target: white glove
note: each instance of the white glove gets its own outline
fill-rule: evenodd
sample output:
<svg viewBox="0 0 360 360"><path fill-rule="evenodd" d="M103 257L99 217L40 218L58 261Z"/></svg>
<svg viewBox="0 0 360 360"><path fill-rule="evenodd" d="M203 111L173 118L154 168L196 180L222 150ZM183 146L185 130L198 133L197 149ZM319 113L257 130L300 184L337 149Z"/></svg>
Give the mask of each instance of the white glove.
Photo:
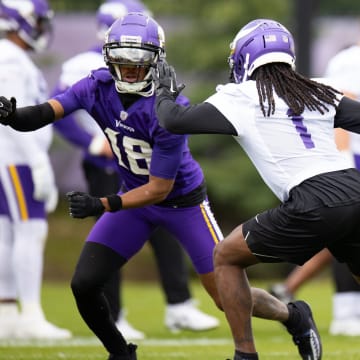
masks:
<svg viewBox="0 0 360 360"><path fill-rule="evenodd" d="M49 196L45 201L45 209L47 213L51 213L54 212L57 206L59 197L58 190L56 186L55 186L53 190L53 191L50 192Z"/></svg>
<svg viewBox="0 0 360 360"><path fill-rule="evenodd" d="M34 199L45 203L45 208L48 213L54 211L57 205L58 201L58 190L56 186L53 169L49 160L48 161L44 161L36 165L31 168L34 187L34 191L33 195Z"/></svg>

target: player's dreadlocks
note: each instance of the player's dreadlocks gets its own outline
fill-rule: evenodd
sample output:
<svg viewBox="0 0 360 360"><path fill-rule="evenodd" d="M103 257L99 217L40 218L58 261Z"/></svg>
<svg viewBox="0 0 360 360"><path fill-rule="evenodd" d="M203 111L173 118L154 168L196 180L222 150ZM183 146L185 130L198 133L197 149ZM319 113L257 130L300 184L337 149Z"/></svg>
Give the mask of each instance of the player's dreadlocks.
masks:
<svg viewBox="0 0 360 360"><path fill-rule="evenodd" d="M273 93L274 90L279 97L288 105L294 115L300 115L307 108L311 111L317 110L322 114L329 110L326 104L337 107L336 97L340 92L329 86L312 80L305 77L293 70L288 64L280 63L271 63L259 67L254 73L252 77L256 82L259 98L260 107L265 117L275 113L275 103ZM268 104L268 111L265 110L265 100Z"/></svg>

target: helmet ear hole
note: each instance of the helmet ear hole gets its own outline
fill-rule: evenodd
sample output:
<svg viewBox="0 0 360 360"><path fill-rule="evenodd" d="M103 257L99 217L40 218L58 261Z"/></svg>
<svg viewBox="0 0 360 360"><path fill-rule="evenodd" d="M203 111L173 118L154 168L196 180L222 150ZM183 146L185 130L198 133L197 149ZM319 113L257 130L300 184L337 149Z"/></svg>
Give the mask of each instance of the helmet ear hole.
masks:
<svg viewBox="0 0 360 360"><path fill-rule="evenodd" d="M237 72L241 73L244 67L245 58L244 60L243 55L241 55L238 60L239 61L235 64L236 70Z"/></svg>

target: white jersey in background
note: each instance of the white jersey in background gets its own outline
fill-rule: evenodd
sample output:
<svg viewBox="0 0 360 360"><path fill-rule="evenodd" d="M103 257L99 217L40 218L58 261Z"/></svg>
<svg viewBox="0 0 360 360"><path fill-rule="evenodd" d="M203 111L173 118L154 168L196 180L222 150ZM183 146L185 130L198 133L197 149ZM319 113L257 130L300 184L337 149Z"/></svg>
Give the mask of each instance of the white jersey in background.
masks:
<svg viewBox="0 0 360 360"><path fill-rule="evenodd" d="M56 207L57 199L57 190L48 151L52 141L52 126L47 126L32 133L24 133L18 132L8 127L0 127L0 173L3 184L7 190L8 199L12 218L14 221L21 220L21 215L18 210L18 200L14 199L11 195L12 190L10 185L16 180L8 176L7 166L24 165L30 166L35 186L34 198L45 203L48 211L52 211ZM41 73L34 64L26 52L12 42L2 38L0 41L0 83L1 93L8 97L16 97L18 107L37 104L45 101L47 97L47 89L45 81Z"/></svg>
<svg viewBox="0 0 360 360"><path fill-rule="evenodd" d="M354 44L336 54L329 62L325 72L325 76L333 80L337 83L339 89L350 93L354 95L356 100L360 100L360 44ZM360 155L360 134L350 132L350 149L355 155Z"/></svg>
<svg viewBox="0 0 360 360"><path fill-rule="evenodd" d="M238 135L234 137L239 143L252 161L265 182L279 199L283 202L287 200L290 190L294 187L310 177L323 173L348 168L348 164L336 147L333 140L335 109L329 106L330 111L321 116L318 112L305 110L302 116L291 117L287 115L288 108L284 101L274 93L276 106L275 113L269 117L264 117L260 107L255 81L249 81L239 84L218 85L217 93L206 100L218 109L232 124L236 130ZM275 127L278 133L273 132Z"/></svg>
<svg viewBox="0 0 360 360"><path fill-rule="evenodd" d="M36 338L59 339L68 338L72 335L68 330L59 328L47 321L41 307L41 294L44 250L48 232L47 212L53 211L57 204L58 194L53 171L48 152L52 139L52 126L48 126L31 133L18 132L7 126L0 126L0 133L0 280L0 299L11 299L8 303L0 303L0 339L32 339ZM4 96L16 98L18 107L38 104L47 100L46 83L40 71L33 63L26 51L7 39L0 39L0 91Z"/></svg>

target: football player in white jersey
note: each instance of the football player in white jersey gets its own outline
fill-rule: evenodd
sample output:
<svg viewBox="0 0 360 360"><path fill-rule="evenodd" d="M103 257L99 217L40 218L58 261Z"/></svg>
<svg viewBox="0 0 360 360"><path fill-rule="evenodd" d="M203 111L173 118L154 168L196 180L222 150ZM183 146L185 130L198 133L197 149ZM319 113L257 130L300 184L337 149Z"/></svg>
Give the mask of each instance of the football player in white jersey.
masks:
<svg viewBox="0 0 360 360"><path fill-rule="evenodd" d="M48 152L52 139L52 130L49 126L36 131L34 135L16 132L9 128L1 127L0 132L0 306L0 338L37 338L62 339L71 337L70 331L59 328L46 320L41 305L41 293L43 266L43 254L48 231L47 214L56 208L58 193ZM0 3L1 30L5 35L0 41L0 90L10 96L15 96L22 105L32 105L43 101L46 97L46 85L42 75L29 56L28 51L39 51L45 48L50 34L52 12L45 0L25 0L19 1L5 0Z"/></svg>
<svg viewBox="0 0 360 360"><path fill-rule="evenodd" d="M345 265L334 260L330 252L324 250L306 263L304 266L295 268L287 277L283 283L276 284L270 289L271 293L281 299L287 300L294 297L296 292L310 279L321 271L326 266L331 264L334 283L335 292L332 299L332 320L330 324L329 332L333 335L356 336L360 336L360 311L358 305L360 301L360 286L355 280L349 270ZM325 71L325 77L334 83L337 88L341 89L346 96L356 100L360 100L360 43L356 43L343 49L330 59ZM360 135L343 130L339 128L335 130L335 137L337 145L349 161L350 166L355 166L360 171Z"/></svg>
<svg viewBox="0 0 360 360"><path fill-rule="evenodd" d="M160 227L151 237L149 243L155 255L165 299L166 305L164 324L172 331L176 332L183 329L198 331L211 330L219 325L218 319L203 312L196 305L196 301L192 298L189 286L189 278L188 267L182 250L176 239ZM121 183L116 161L106 138L99 126L85 110L75 112L62 121L54 124L56 131L64 138L74 145L84 149L82 165L89 192L92 196L101 196L118 191ZM98 44L87 51L80 53L69 59L63 64L61 74L57 85L52 94L55 95L63 92L77 81L89 74L91 70L100 68L105 66L102 48L106 32L114 21L130 12L139 12L150 15L149 9L144 4L137 0L109 0L100 5L96 14ZM144 333L134 328L126 319L122 304L121 287L121 272L116 272L113 277L106 285L105 290L112 312L113 317L117 320L116 325L127 340L139 340L145 337Z"/></svg>
<svg viewBox="0 0 360 360"><path fill-rule="evenodd" d="M338 261L346 264L356 279L360 282L360 172L352 167L337 148L334 138L334 126L360 133L360 104L324 83L307 78L295 71L295 54L293 37L285 27L276 21L265 19L258 19L249 23L238 32L231 44L231 52L228 60L231 72L231 82L217 88L217 92L201 104L185 107L175 103L174 99L182 88L176 84L174 69L163 61L152 75L158 77L157 103L156 108L160 123L171 132L191 134L211 133L232 135L252 161L265 182L282 203L277 207L263 212L235 228L223 241L216 245L214 253L215 277L222 305L232 332L235 345L234 360L258 359L251 326L251 314L257 317L260 306L252 298L246 273L246 267L262 262L287 262L301 265L326 247ZM294 301L286 305L289 311L288 318L282 320L297 346L302 359L320 359L322 355L321 345L310 307L304 301ZM282 307L276 305L273 311L277 313Z"/></svg>

